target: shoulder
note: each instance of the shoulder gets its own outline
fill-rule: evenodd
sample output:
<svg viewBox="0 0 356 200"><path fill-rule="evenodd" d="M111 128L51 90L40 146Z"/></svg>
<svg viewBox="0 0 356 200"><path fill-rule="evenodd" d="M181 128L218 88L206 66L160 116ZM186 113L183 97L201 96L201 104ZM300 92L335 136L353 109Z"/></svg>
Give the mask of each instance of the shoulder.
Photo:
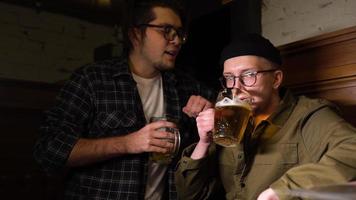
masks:
<svg viewBox="0 0 356 200"><path fill-rule="evenodd" d="M300 127L303 127L311 118L316 119L323 121L326 120L323 118L329 118L328 116L339 116L339 111L336 105L325 99L319 98L312 98L305 96L301 95L297 96L292 93L293 92L288 92L284 99L286 103L287 107L286 109L288 112L288 122L294 124L299 124ZM290 110L290 114L289 112L288 110Z"/></svg>
<svg viewBox="0 0 356 200"><path fill-rule="evenodd" d="M128 67L127 62L126 60L114 59L109 59L111 60L106 60L98 62L87 64L75 70L70 77L68 81L70 82L74 81L75 82L86 82L89 84L98 82L99 84L100 82L113 80L114 75L121 73L128 73Z"/></svg>
<svg viewBox="0 0 356 200"><path fill-rule="evenodd" d="M337 111L338 109L336 105L329 101L325 99L319 98L312 98L305 96L301 95L303 96L298 96L296 97L297 101L296 108L294 109L300 113L302 113L305 115L311 114L325 108Z"/></svg>
<svg viewBox="0 0 356 200"><path fill-rule="evenodd" d="M93 63L87 64L75 70L73 74L84 75L88 76L95 75L111 75L111 76L118 72L119 70L123 68L127 68L127 64L126 60L115 59L111 59L109 60L105 60Z"/></svg>
<svg viewBox="0 0 356 200"><path fill-rule="evenodd" d="M294 119L298 119L300 127L304 130L313 130L310 132L318 132L322 127L323 130L330 129L337 123L345 120L341 117L341 113L337 105L325 99L317 98L311 98L303 96L299 96L298 101L293 113ZM317 135L316 133L313 135Z"/></svg>
<svg viewBox="0 0 356 200"><path fill-rule="evenodd" d="M113 76L121 71L128 70L127 65L125 60L112 59L110 60L106 60L98 62L87 64L76 69L65 83L63 88L73 88L71 87L82 88L93 87L96 85L100 85L104 82L108 83L113 80Z"/></svg>

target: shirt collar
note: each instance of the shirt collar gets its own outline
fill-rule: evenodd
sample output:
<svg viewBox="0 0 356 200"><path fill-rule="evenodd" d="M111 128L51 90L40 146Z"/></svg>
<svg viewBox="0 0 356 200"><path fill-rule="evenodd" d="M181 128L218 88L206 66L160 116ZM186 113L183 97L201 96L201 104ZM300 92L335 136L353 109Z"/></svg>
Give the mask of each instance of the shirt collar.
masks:
<svg viewBox="0 0 356 200"><path fill-rule="evenodd" d="M115 71L113 74L113 78L127 75L132 76L131 74L131 70L129 68L129 62L127 58L125 58L115 64L117 65L115 67ZM174 85L176 84L177 80L175 73L174 74L175 69L171 70L161 72L162 76L164 82L168 83L172 83Z"/></svg>

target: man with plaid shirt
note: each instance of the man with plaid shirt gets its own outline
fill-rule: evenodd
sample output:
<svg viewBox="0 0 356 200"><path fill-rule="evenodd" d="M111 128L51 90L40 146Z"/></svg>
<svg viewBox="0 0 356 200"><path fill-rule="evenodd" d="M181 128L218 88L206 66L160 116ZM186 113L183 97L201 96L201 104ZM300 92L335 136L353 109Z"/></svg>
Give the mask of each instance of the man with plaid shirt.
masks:
<svg viewBox="0 0 356 200"><path fill-rule="evenodd" d="M206 88L196 81L178 70L174 69L176 57L186 38L179 11L169 3L153 1L144 1L134 5L131 15L127 20L128 25L124 27L124 36L128 38L126 58L108 60L88 65L76 70L58 95L55 107L48 111L44 122L40 129L41 134L35 145L34 155L39 164L46 170L52 172L68 169L64 197L70 199L177 199L173 176L175 161L165 166L148 160L148 154L152 152L167 153L172 148L173 144L164 138L172 138L172 133L156 130L162 127L178 127L180 131L182 149L198 139L196 132L194 116L213 105L206 99L213 100L213 92ZM168 115L179 121L175 124L167 121L149 122L150 117Z"/></svg>

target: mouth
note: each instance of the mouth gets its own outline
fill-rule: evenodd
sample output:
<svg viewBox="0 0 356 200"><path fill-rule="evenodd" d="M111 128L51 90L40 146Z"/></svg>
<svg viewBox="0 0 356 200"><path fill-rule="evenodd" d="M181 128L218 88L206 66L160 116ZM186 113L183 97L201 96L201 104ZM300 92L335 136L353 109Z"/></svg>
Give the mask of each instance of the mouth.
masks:
<svg viewBox="0 0 356 200"><path fill-rule="evenodd" d="M166 54L174 58L178 55L178 51L176 50L168 50L164 52Z"/></svg>
<svg viewBox="0 0 356 200"><path fill-rule="evenodd" d="M238 100L239 99L244 102L246 102L250 104L252 106L255 102L254 98L250 96L240 95L242 96L238 96Z"/></svg>

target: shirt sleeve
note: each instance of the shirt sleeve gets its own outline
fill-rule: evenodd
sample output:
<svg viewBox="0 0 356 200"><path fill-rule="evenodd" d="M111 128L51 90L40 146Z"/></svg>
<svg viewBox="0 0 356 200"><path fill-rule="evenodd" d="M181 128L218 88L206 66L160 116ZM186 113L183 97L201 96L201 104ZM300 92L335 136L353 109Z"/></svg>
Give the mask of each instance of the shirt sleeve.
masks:
<svg viewBox="0 0 356 200"><path fill-rule="evenodd" d="M177 191L179 199L190 200L188 199L196 200L211 199L212 195L216 193L219 185L217 179L217 171L215 153L215 145L210 145L208 156L201 159L195 160L191 159L190 156L194 149L196 144L194 144L184 149L181 160L177 163L177 169L175 173L175 178Z"/></svg>
<svg viewBox="0 0 356 200"><path fill-rule="evenodd" d="M353 155L356 151L356 129L340 117L329 107L324 107L306 117L301 131L301 135L303 139L302 145L307 149L312 162L308 164L304 164L290 169L280 178L271 185L271 188L275 190L280 197L286 196L285 191L292 189L306 189L317 186L345 183L356 179L356 156Z"/></svg>
<svg viewBox="0 0 356 200"><path fill-rule="evenodd" d="M69 81L64 85L56 99L56 102L54 107L45 113L44 120L40 128L40 134L34 146L34 157L41 166L47 171L61 170L65 165L70 153L86 126L86 122L88 119L91 108L90 97L88 90L88 85L86 80L82 74L74 73Z"/></svg>

